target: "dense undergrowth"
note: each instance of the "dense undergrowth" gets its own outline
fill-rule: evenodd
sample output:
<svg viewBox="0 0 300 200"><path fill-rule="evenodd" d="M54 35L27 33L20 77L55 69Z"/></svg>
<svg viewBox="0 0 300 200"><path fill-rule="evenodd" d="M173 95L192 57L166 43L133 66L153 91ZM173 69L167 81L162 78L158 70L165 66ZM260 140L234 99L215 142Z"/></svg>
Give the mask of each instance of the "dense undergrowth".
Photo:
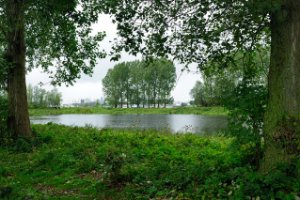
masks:
<svg viewBox="0 0 300 200"><path fill-rule="evenodd" d="M221 136L207 137L201 137L192 134L176 135L169 133L161 133L151 130L121 130L107 129L99 130L89 127L82 128L62 126L53 124L46 125L34 125L33 130L36 137L31 142L20 139L15 142L8 140L2 140L0 148L0 199L150 199L247 199L254 198L269 199L273 198L286 199L293 199L299 190L300 186L292 167L284 168L268 176L262 176L253 171L248 161L250 145L245 145L237 149L233 144L234 139ZM290 173L290 177L285 177L286 173Z"/></svg>
<svg viewBox="0 0 300 200"><path fill-rule="evenodd" d="M59 109L49 108L43 108L37 109L39 108L33 109L33 108L29 110L31 116L49 115L62 114L138 114L190 114L213 115L227 115L228 111L222 107L187 107L165 108L114 108L92 107L75 107L73 108L63 108Z"/></svg>

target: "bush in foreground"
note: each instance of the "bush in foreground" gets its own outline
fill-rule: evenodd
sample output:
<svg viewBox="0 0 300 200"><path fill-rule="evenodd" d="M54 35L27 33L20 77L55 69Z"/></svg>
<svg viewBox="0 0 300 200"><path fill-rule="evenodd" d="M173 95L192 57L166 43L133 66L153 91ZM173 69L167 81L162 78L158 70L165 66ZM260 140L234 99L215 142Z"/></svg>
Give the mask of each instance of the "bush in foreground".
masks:
<svg viewBox="0 0 300 200"><path fill-rule="evenodd" d="M31 142L33 148L31 152L18 151L14 148L0 147L0 199L90 199L94 198L99 199L247 199L259 197L263 199L280 198L293 199L297 194L300 188L300 182L296 179L295 168L282 166L282 170L271 175L263 177L257 173L253 172L245 159L250 155L245 155L248 149L246 145L239 149L235 149L231 144L234 139L223 137L200 137L192 134L180 135L173 135L169 133L161 133L151 130L142 131L138 130L125 130L107 129L99 130L89 127L83 128L62 126L51 124L46 125L35 125L33 129L36 136L35 140ZM285 177L286 172L290 173L291 177Z"/></svg>

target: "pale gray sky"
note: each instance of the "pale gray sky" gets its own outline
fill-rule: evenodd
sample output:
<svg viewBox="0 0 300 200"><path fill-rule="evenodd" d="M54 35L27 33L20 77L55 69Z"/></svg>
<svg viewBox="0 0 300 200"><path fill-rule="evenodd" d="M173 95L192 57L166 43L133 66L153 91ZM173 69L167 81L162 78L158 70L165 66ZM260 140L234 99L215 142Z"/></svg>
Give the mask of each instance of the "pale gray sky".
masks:
<svg viewBox="0 0 300 200"><path fill-rule="evenodd" d="M98 63L94 70L93 76L91 77L84 75L72 86L67 87L63 86L58 88L61 93L62 93L63 103L66 104L78 102L82 99L88 99L95 100L105 96L104 95L102 89L102 80L106 74L109 68L112 68L116 63L126 61L131 61L135 60L140 59L140 57L136 57L123 53L121 59L117 62L110 62L110 58L100 59L99 58ZM197 69L196 65L191 65L189 69L190 69L191 73L185 72L181 73L181 69L183 69L183 65L176 63L175 64L177 71L177 77L181 76L180 77L172 93L172 95L176 101L180 101L182 102L189 101L190 97L189 93L196 81L201 79L200 73L195 73ZM116 25L111 22L111 18L107 15L101 15L100 18L99 23L93 26L95 31L105 31L107 35L105 39L101 43L101 48L107 51L109 51L111 47L110 41L117 36L116 32ZM44 89L50 89L53 87L49 83L50 81L46 73L42 73L40 69L35 69L31 72L27 74L27 84L36 85L41 82L45 83Z"/></svg>

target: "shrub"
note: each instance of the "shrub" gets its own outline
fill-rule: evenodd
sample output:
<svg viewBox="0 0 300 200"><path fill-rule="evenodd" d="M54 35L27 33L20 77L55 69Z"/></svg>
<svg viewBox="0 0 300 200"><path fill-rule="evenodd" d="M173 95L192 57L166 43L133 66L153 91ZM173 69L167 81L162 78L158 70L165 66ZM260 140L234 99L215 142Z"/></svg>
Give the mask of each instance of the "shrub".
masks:
<svg viewBox="0 0 300 200"><path fill-rule="evenodd" d="M9 138L8 137L7 123L8 111L8 103L7 98L3 95L2 94L0 90L0 146L3 145L5 145L11 142Z"/></svg>
<svg viewBox="0 0 300 200"><path fill-rule="evenodd" d="M246 145L251 148L248 148L249 155L246 159L249 164L249 161L257 167L258 167L262 152L261 143L263 136L263 119L266 107L267 91L266 87L262 85L258 85L250 81L245 80L238 85L230 97L226 101L226 107L230 110L229 121L229 135L236 137L237 144L241 147Z"/></svg>

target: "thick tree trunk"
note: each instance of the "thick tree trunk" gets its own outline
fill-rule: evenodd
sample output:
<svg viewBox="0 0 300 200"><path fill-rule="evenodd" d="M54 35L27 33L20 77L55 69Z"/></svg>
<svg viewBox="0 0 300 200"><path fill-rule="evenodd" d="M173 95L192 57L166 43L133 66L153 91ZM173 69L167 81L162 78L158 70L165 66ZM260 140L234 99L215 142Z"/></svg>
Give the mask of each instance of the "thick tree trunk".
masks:
<svg viewBox="0 0 300 200"><path fill-rule="evenodd" d="M24 0L8 0L6 4L6 13L9 29L7 35L8 44L6 52L6 58L10 66L8 74L8 96L9 106L8 127L11 133L14 138L26 137L27 138L31 137L30 121L29 120L28 106L26 92L25 69L25 55L26 47L25 49L24 30Z"/></svg>
<svg viewBox="0 0 300 200"><path fill-rule="evenodd" d="M300 0L285 0L280 10L277 11L271 15L271 36L272 40L271 47L271 58L269 75L268 79L269 95L267 111L265 117L265 125L264 129L265 133L265 153L260 168L263 173L269 173L278 163L289 163L297 154L297 148L299 140L299 133L296 128L299 123L300 106L299 102L300 98L300 18Z"/></svg>

